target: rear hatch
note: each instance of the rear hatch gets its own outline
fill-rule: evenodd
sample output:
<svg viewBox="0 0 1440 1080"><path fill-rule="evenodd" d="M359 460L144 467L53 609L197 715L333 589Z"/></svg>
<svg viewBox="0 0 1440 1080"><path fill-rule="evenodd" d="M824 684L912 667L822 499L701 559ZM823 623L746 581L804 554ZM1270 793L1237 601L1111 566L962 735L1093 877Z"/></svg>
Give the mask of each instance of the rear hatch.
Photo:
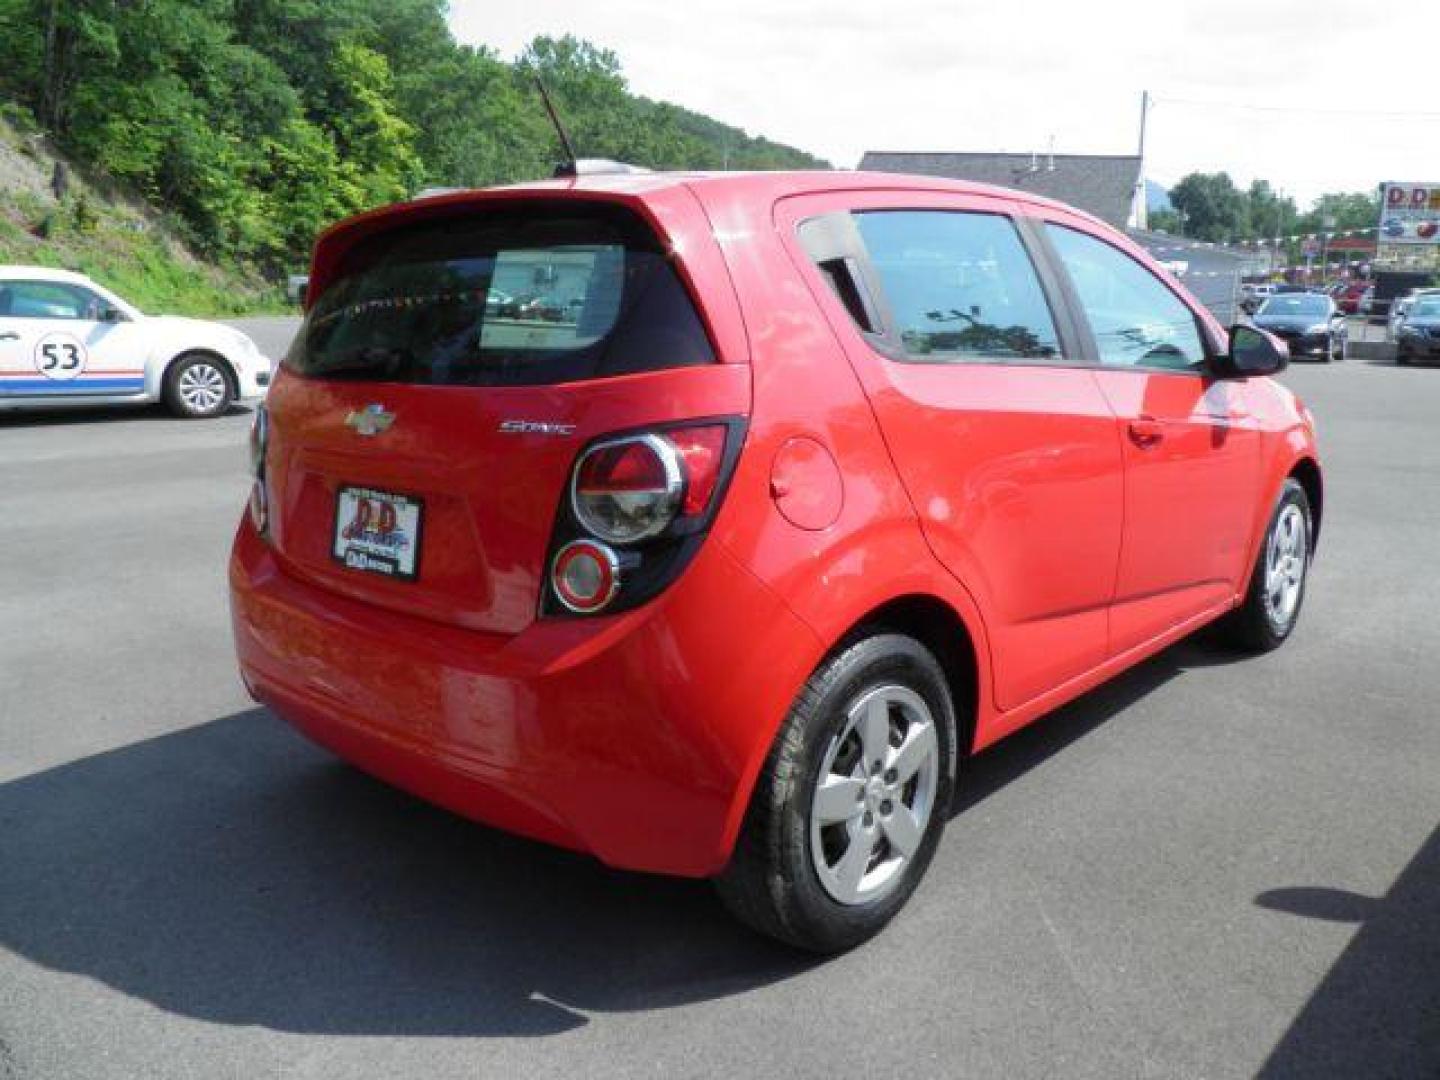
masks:
<svg viewBox="0 0 1440 1080"><path fill-rule="evenodd" d="M514 634L535 619L554 520L580 448L596 437L639 426L749 410L748 365L722 362L714 313L696 303L699 292L734 301L727 282L706 282L705 275L725 272L707 232L686 238L685 250L703 252L681 264L675 236L661 237L637 210L614 203L579 199L517 200L513 197L394 212L362 238L342 235L344 251L330 265L268 401L271 542L286 571L358 600L479 630ZM328 262L323 239L316 267Z"/></svg>

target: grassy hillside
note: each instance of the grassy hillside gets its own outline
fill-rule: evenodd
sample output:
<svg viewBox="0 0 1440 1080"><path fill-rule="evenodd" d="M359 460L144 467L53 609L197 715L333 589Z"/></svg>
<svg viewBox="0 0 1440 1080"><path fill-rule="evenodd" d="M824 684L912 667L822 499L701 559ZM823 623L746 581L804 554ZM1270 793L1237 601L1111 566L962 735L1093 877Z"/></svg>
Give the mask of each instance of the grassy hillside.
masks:
<svg viewBox="0 0 1440 1080"><path fill-rule="evenodd" d="M67 162L68 187L64 198L56 198L50 186L56 162L65 160L53 152L22 111L10 107L0 119L0 264L43 265L82 271L147 312L211 317L285 310L281 291L251 271L222 268L199 258L178 240L165 220L148 207L84 177Z"/></svg>

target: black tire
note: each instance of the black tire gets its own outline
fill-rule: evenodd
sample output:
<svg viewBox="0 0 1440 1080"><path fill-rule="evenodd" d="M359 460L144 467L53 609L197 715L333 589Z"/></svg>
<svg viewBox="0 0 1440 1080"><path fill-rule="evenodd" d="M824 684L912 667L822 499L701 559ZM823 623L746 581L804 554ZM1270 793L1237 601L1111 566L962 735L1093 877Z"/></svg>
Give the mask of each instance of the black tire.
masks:
<svg viewBox="0 0 1440 1080"><path fill-rule="evenodd" d="M837 649L808 680L781 728L758 779L731 862L715 883L723 902L737 918L764 934L811 952L834 953L853 948L879 932L909 899L931 860L947 818L956 765L956 720L944 673L931 653L913 638L879 630ZM831 748L849 728L852 707L874 691L896 692L916 694L929 710L938 744L929 814L913 854L903 862L872 899L842 904L827 889L813 858L811 815L813 799ZM867 835L882 836L892 803L883 802L872 816L865 801L864 823L875 822ZM896 852L884 838L875 845L875 868ZM908 714L889 712L892 740ZM839 742L839 749L861 745L857 728ZM857 763L861 774L880 775ZM849 825L832 825L824 828L847 830Z"/></svg>
<svg viewBox="0 0 1440 1080"><path fill-rule="evenodd" d="M163 385L164 404L175 416L185 419L206 419L224 415L235 401L235 388L232 376L225 362L208 353L190 353L180 357L171 363L165 374Z"/></svg>
<svg viewBox="0 0 1440 1080"><path fill-rule="evenodd" d="M1266 652L1276 649L1288 639L1299 619L1308 585L1310 565L1313 559L1314 520L1313 512L1303 486L1293 478L1286 478L1268 525L1244 601L1220 625L1233 644L1247 651ZM1288 615L1277 612L1267 596L1267 572L1277 531L1289 507L1297 507L1303 524L1305 549L1298 590Z"/></svg>

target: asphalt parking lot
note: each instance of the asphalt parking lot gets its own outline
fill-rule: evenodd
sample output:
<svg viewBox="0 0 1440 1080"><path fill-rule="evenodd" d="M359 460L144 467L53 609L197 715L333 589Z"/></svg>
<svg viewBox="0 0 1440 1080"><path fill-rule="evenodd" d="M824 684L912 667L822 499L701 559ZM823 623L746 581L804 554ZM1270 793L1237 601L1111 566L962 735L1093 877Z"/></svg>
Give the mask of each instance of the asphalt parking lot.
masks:
<svg viewBox="0 0 1440 1080"><path fill-rule="evenodd" d="M853 954L822 963L791 955L732 924L704 884L613 873L586 859L492 833L398 794L337 763L247 700L233 669L224 592L226 546L244 498L247 409L212 423L174 421L157 411L0 418L0 493L6 549L0 581L0 1077L666 1077L699 1076L1429 1077L1440 1075L1440 493L1440 371L1355 362L1293 368L1285 376L1317 413L1327 470L1326 521L1303 621L1290 645L1266 659L1239 658L1204 640L1184 643L971 762L960 805L923 889L889 932ZM255 331L272 352L286 323Z"/></svg>

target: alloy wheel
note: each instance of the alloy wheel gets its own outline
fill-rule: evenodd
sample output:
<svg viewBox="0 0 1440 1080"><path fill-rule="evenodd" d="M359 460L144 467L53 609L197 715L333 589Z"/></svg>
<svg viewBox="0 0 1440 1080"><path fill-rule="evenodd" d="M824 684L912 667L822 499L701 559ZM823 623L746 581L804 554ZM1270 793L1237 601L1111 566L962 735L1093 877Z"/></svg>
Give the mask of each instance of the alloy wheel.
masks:
<svg viewBox="0 0 1440 1080"><path fill-rule="evenodd" d="M888 893L900 882L906 867L920 849L934 809L940 769L940 748L933 711L918 693L896 684L866 690L848 707L844 725L826 748L810 810L810 841L813 866L826 893L843 905L870 903Z"/></svg>
<svg viewBox="0 0 1440 1080"><path fill-rule="evenodd" d="M225 376L215 365L204 362L190 364L180 375L177 385L177 391L181 400L190 411L197 413L207 413L216 410L226 397L227 391Z"/></svg>
<svg viewBox="0 0 1440 1080"><path fill-rule="evenodd" d="M1305 574L1308 566L1308 529L1305 515L1300 506L1290 503L1283 508L1268 539L1266 558L1265 603L1267 612L1273 624L1284 628L1293 620L1301 598Z"/></svg>

